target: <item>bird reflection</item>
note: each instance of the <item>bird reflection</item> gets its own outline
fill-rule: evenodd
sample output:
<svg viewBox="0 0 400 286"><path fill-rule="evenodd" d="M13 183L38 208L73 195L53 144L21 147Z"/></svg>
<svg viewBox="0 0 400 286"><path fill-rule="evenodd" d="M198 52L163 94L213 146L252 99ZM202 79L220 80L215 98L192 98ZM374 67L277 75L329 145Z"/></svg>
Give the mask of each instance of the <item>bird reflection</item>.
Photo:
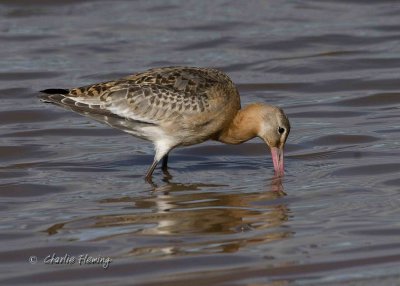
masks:
<svg viewBox="0 0 400 286"><path fill-rule="evenodd" d="M150 247L137 247L131 250L130 255L173 255L197 252L210 253L223 252L221 253L235 252L244 247L257 244L283 239L292 235L292 230L280 226L288 219L289 209L284 203L278 203L278 199L286 195L282 183L282 178L274 177L270 181L266 191L245 193L223 191L217 192L225 188L229 190L229 186L217 186L213 185L168 183L159 187L154 188L153 206L158 219L150 219L155 224L140 231L141 235L168 235L178 237L182 234L186 237L196 238L196 242L183 242L176 244L159 245ZM246 232L247 234L238 238L235 233ZM136 201L137 207L143 203L148 204L148 199L143 202ZM198 239L199 234L205 235Z"/></svg>
<svg viewBox="0 0 400 286"><path fill-rule="evenodd" d="M153 186L153 191L147 197L129 197L104 199L100 203L104 204L111 203L123 204L129 211L121 214L103 215L73 221L62 225L56 232L79 226L80 230L97 230L98 236L93 238L97 240L108 239L128 239L140 237L147 237L145 245L136 245L127 255L138 255L142 256L155 255L160 256L199 252L203 253L228 252L235 252L242 248L257 244L261 244L283 239L292 235L290 228L281 224L288 220L290 211L283 198L285 194L281 178L275 177L267 182L266 190L261 191L242 188L240 192L228 185L198 184L186 184L167 182L159 186ZM49 228L49 234L54 234L54 228Z"/></svg>
<svg viewBox="0 0 400 286"><path fill-rule="evenodd" d="M142 216L142 223L147 223L147 227L139 231L140 235L153 236L166 235L178 237L195 237L197 242L161 245L146 247L135 247L129 255L167 255L199 252L235 252L246 246L278 240L291 236L292 232L287 228L279 228L288 218L289 208L283 203L277 203L277 199L286 196L282 183L282 178L274 177L269 183L266 191L259 192L241 193L229 191L229 186L224 186L200 184L182 184L170 182L154 188L154 198L134 201L137 207L149 207L150 200L154 213L149 216ZM249 233L238 240L235 234L245 232ZM199 240L198 235L202 235Z"/></svg>

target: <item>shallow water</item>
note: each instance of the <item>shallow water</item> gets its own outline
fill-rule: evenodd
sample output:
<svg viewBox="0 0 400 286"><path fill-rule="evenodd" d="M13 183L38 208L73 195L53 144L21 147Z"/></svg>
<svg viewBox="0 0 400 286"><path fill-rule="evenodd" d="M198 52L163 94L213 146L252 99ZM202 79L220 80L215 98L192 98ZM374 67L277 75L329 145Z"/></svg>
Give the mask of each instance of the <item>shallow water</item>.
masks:
<svg viewBox="0 0 400 286"><path fill-rule="evenodd" d="M69 285L73 283L92 285L345 285L400 285L400 153L399 149L400 129L400 56L400 7L396 1L134 1L15 1L0 1L0 159L0 284L9 285ZM154 186L145 183L142 177L152 160L153 151L150 144L67 111L37 101L37 90L52 87L72 87L115 78L152 67L167 65L214 66L226 71L238 85L244 105L255 100L282 106L289 116L292 126L286 150L286 175L281 181L273 177L272 162L266 146L256 139L237 147L208 143L174 151L170 159L172 179L164 179L159 169L155 174ZM53 254L77 258L81 255L109 257L113 260L105 271L101 265L45 264L44 258ZM31 256L37 257L37 263L28 263Z"/></svg>

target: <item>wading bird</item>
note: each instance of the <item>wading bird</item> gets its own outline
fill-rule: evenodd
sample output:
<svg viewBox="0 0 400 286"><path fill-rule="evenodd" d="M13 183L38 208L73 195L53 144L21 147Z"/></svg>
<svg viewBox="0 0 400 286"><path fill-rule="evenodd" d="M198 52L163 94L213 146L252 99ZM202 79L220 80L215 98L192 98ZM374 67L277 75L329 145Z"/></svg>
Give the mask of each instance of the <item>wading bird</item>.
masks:
<svg viewBox="0 0 400 286"><path fill-rule="evenodd" d="M218 70L209 68L183 67L163 67L152 69L120 79L72 89L45 89L40 97L42 101L55 104L106 124L140 138L153 142L155 149L154 161L148 170L145 178L150 182L154 169L162 159L162 170L167 171L168 154L173 148L197 144L211 139L229 144L239 144L259 136L270 148L274 167L276 175L282 176L284 172L284 159L283 152L285 143L290 131L290 124L288 118L280 108L262 103L253 103L241 108L239 93L231 79L224 73Z"/></svg>

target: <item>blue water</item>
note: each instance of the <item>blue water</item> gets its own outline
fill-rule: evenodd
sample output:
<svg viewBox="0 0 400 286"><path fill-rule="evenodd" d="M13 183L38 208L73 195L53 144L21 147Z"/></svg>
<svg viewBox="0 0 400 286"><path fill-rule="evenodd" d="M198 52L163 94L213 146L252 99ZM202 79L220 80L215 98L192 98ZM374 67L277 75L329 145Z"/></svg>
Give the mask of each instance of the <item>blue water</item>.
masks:
<svg viewBox="0 0 400 286"><path fill-rule="evenodd" d="M0 285L70 285L74 283L91 285L400 285L400 208L399 114L400 99L399 79L400 68L399 21L400 7L393 1L190 1L0 1L0 215ZM282 107L289 116L292 127L286 150L286 176L281 180L274 179L271 159L266 145L256 139L239 146L227 146L213 142L174 151L170 157L171 179L164 178L160 169L155 172L154 187L142 179L154 156L151 144L62 109L40 103L36 98L38 90L51 87L68 88L116 78L153 67L169 65L210 66L226 71L238 85L243 105L257 100ZM80 254L113 259L106 271L100 264L45 264L45 257L53 254L78 258ZM29 257L36 257L37 261L30 264Z"/></svg>

